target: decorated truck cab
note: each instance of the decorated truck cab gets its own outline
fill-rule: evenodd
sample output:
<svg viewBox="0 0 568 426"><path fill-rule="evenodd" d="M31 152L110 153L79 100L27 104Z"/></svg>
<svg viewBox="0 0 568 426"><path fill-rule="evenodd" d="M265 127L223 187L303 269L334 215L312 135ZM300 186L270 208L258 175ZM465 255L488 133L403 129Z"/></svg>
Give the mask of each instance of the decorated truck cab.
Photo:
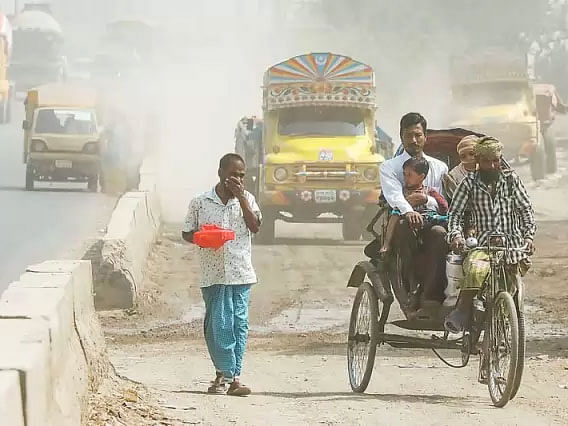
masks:
<svg viewBox="0 0 568 426"><path fill-rule="evenodd" d="M262 140L258 165L254 165L257 194L264 212L264 220L259 239L267 243L275 239L275 220L298 223L342 223L343 238L347 240L359 240L363 234L366 219L373 216L379 194L379 166L384 160L379 148L375 125L376 98L374 73L371 67L348 57L330 53L314 53L294 57L269 68L264 75Z"/></svg>

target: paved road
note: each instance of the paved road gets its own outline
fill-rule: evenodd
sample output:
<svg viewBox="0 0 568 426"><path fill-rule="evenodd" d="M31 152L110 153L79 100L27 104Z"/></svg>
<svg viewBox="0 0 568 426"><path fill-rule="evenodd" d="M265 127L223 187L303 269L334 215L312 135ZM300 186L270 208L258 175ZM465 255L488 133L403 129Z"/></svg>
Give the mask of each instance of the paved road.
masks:
<svg viewBox="0 0 568 426"><path fill-rule="evenodd" d="M17 101L11 124L0 126L0 282L0 294L10 282L18 278L28 264L56 258L80 258L89 240L97 236L100 229L104 228L116 201L114 197L86 192L85 185L42 184L38 186L38 190L31 192L24 191L24 167L22 163L22 143L23 133L21 126L23 111L21 101Z"/></svg>

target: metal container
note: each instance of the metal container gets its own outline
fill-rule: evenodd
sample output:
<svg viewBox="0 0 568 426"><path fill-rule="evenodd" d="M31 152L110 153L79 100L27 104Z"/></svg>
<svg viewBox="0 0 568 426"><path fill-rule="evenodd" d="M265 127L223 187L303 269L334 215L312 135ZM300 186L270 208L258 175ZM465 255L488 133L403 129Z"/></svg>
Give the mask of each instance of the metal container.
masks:
<svg viewBox="0 0 568 426"><path fill-rule="evenodd" d="M447 281L448 283L444 293L446 297L443 304L445 306L454 306L457 301L457 299L459 292L458 287L464 277L463 270L463 256L451 253L446 256L446 269Z"/></svg>

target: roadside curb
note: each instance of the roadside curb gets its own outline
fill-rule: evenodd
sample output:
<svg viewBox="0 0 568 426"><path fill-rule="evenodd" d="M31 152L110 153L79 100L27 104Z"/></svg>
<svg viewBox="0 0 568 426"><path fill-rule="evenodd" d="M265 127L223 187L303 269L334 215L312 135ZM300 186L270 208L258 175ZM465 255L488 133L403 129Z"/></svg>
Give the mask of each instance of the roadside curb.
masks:
<svg viewBox="0 0 568 426"><path fill-rule="evenodd" d="M93 287L91 265L89 261L51 261L36 265L30 266L17 282L12 283L0 298L0 339L2 346L0 358L0 418L5 425L80 425L84 417L89 392L94 392L110 370L103 335L94 307L92 295Z"/></svg>
<svg viewBox="0 0 568 426"><path fill-rule="evenodd" d="M156 178L153 159L149 158L145 160L140 170L140 178L139 191L126 193L120 199L112 215L108 226L106 235L102 238L101 263L98 273L99 278L95 284L95 304L98 310L127 309L136 305L138 295L142 289L142 272L152 245L155 240L160 224L160 210L158 197L156 191Z"/></svg>

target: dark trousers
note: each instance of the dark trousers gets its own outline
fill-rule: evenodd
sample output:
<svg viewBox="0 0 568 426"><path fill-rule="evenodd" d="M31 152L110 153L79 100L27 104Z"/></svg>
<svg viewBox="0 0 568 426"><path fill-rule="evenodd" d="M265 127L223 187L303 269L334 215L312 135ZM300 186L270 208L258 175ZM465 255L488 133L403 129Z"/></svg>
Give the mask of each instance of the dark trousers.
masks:
<svg viewBox="0 0 568 426"><path fill-rule="evenodd" d="M395 234L395 243L401 257L403 278L407 281L410 287L410 291L414 291L419 284L421 286L423 299L441 301L444 297L443 293L447 282L445 270L445 257L448 250L446 240L446 230L442 226L425 223L423 228L418 231L413 231L405 220L401 220Z"/></svg>

